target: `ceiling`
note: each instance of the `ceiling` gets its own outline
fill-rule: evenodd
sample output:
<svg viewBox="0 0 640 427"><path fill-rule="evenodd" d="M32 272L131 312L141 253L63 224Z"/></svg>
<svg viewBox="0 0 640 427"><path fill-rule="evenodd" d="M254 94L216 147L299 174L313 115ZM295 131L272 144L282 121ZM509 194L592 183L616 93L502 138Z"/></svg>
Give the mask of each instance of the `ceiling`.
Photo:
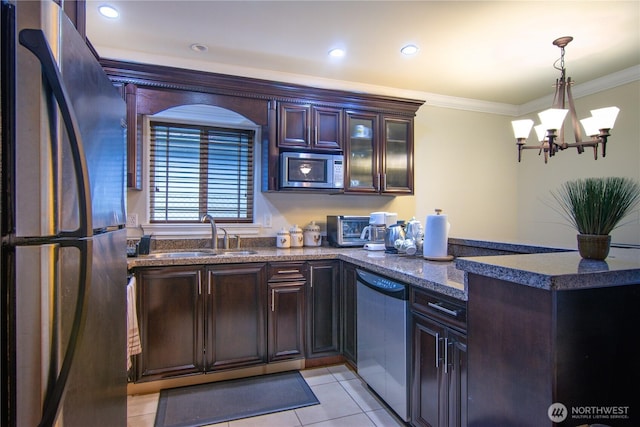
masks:
<svg viewBox="0 0 640 427"><path fill-rule="evenodd" d="M309 80L325 79L518 105L552 94L552 86L559 73L552 67L561 50L551 44L554 39L568 35L575 37L566 49L565 61L568 74L578 85L640 64L640 1L283 1L213 1L87 0L87 37L102 57L172 66L188 64L195 68L222 73L264 78L265 71L286 81L288 76L309 76ZM121 16L116 20L100 17L96 7L108 2L119 10ZM411 42L421 49L413 57L404 57L398 50ZM331 47L343 47L347 52L344 58L331 58L326 54ZM189 48L194 43L207 45L207 52L197 52Z"/></svg>

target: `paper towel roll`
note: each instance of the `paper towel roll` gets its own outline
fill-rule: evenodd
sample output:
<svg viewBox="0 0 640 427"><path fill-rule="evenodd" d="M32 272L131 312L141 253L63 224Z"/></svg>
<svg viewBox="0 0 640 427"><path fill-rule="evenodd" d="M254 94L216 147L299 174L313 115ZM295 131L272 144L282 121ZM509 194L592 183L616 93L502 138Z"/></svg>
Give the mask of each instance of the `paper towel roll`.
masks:
<svg viewBox="0 0 640 427"><path fill-rule="evenodd" d="M446 215L435 214L437 215L428 215L426 219L423 248L423 256L426 258L440 258L447 257L449 224Z"/></svg>

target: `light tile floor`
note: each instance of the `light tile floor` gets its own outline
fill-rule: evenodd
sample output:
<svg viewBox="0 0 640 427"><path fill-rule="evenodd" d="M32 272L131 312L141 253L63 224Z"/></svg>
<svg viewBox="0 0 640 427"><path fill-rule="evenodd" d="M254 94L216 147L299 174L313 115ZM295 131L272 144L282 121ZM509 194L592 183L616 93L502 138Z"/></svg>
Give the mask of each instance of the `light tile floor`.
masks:
<svg viewBox="0 0 640 427"><path fill-rule="evenodd" d="M301 373L321 404L282 412L216 424L216 427L291 427L305 426L326 427L396 427L405 425L400 419L383 405L377 397L367 387L360 377L345 365L334 366L304 370ZM153 427L159 396L159 392L155 394L128 396L128 427Z"/></svg>

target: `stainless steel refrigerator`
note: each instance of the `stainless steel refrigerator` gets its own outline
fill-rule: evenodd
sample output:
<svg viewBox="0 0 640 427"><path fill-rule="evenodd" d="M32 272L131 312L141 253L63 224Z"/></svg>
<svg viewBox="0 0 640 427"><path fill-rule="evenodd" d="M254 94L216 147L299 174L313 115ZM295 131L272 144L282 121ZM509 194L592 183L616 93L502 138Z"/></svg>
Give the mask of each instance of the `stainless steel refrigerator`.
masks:
<svg viewBox="0 0 640 427"><path fill-rule="evenodd" d="M125 105L118 91L108 79L83 39L54 1L2 1L2 64L1 73L2 157L1 204L2 348L2 425L15 426L55 425L72 426L126 426L126 290Z"/></svg>

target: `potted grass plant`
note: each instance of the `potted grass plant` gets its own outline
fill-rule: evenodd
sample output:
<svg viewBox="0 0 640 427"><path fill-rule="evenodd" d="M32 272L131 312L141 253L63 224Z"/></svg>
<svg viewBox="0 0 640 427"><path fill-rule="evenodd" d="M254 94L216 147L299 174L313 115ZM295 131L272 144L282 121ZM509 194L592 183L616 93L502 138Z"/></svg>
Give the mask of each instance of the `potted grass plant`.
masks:
<svg viewBox="0 0 640 427"><path fill-rule="evenodd" d="M582 258L589 259L603 260L608 256L611 238L610 232L621 225L621 220L631 213L640 202L640 184L630 178L616 177L604 177L600 178L589 178L566 182L556 191L551 193L559 206L558 212L578 231L578 249Z"/></svg>

